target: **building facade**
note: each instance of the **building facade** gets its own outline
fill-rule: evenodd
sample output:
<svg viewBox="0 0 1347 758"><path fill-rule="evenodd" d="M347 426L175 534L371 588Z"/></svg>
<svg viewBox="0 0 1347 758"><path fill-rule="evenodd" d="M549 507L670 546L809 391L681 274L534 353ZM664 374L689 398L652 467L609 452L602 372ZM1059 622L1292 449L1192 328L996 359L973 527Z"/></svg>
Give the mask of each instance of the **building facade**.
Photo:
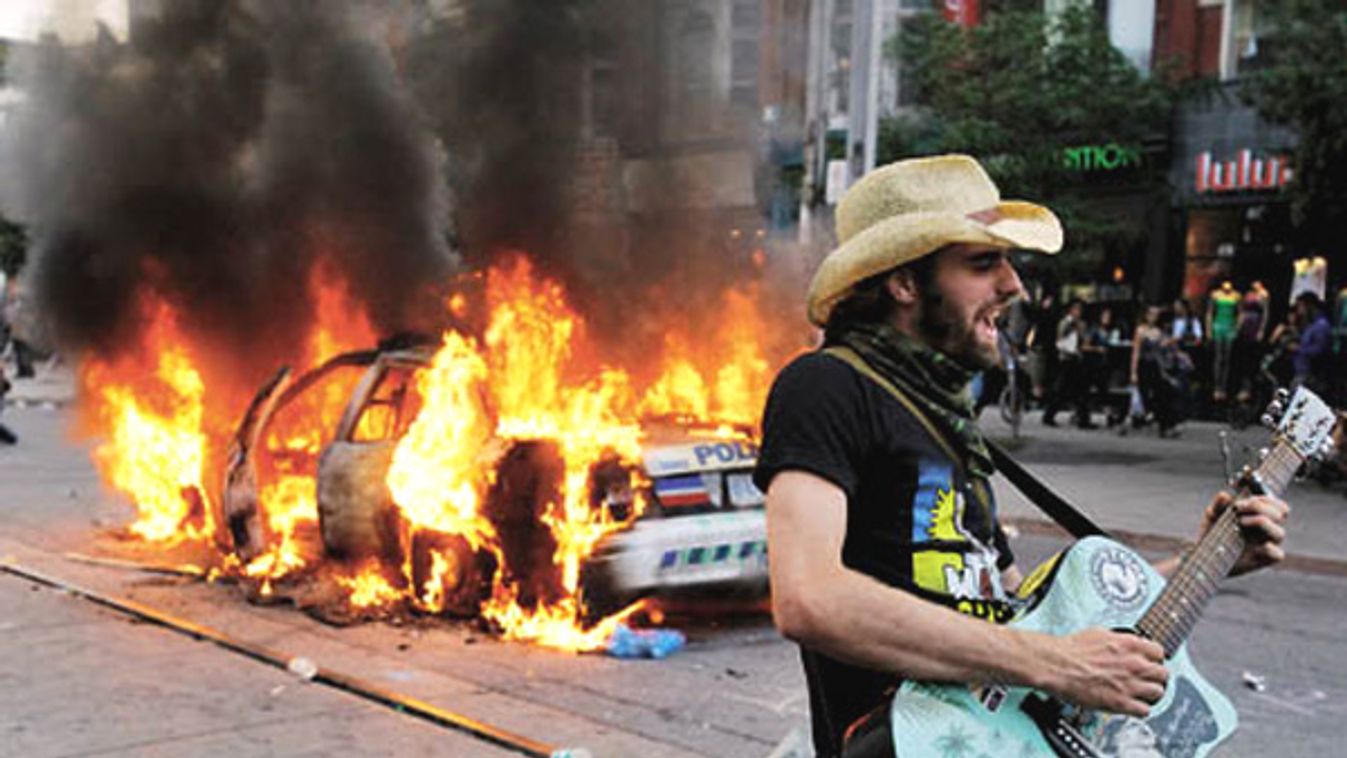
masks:
<svg viewBox="0 0 1347 758"><path fill-rule="evenodd" d="M1285 187L1294 180L1290 157L1298 141L1295 132L1269 124L1239 96L1240 80L1266 64L1269 51L1275 46L1259 8L1269 0L1158 0L1156 16L1156 70L1167 67L1188 76L1218 80L1218 86L1178 104L1172 130L1170 182L1173 189L1172 232L1165 256L1156 262L1163 269L1156 295L1182 297L1199 304L1225 280L1244 292L1257 280L1270 289L1278 313L1287 304L1298 265L1325 252L1296 249ZM1329 270L1325 280L1342 273Z"/></svg>

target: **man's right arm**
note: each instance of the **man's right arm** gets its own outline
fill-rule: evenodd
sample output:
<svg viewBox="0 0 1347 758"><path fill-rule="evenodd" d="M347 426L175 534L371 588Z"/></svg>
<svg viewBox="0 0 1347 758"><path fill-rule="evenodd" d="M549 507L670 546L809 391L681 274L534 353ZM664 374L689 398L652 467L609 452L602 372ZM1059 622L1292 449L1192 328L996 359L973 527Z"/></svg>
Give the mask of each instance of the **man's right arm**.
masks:
<svg viewBox="0 0 1347 758"><path fill-rule="evenodd" d="M1014 629L975 619L881 583L842 564L841 553L846 526L846 493L823 477L797 470L784 470L772 477L767 496L769 559L773 619L785 636L836 659L910 678L957 682L989 682L1026 686L1051 692L1086 707L1141 716L1164 694L1163 648L1138 636L1092 629L1061 637Z"/></svg>

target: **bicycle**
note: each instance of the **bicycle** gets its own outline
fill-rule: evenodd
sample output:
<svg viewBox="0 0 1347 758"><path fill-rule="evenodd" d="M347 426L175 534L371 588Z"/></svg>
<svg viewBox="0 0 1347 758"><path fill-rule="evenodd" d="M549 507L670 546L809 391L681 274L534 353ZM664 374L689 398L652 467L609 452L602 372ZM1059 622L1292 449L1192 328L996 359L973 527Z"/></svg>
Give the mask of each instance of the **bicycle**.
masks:
<svg viewBox="0 0 1347 758"><path fill-rule="evenodd" d="M999 395L998 406L1001 417L1011 428L1012 438L1016 440L1020 439L1020 430L1025 408L1025 399L1019 382L1019 360L1008 338L1002 332L997 338L1007 382Z"/></svg>

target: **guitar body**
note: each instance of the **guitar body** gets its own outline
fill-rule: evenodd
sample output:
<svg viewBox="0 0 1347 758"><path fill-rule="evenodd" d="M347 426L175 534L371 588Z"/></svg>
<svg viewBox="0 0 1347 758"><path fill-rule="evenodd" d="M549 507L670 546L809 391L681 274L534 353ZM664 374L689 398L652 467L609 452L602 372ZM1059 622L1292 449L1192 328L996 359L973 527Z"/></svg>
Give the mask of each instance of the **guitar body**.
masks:
<svg viewBox="0 0 1347 758"><path fill-rule="evenodd" d="M1058 755L1034 719L1021 706L1034 701L1036 693L1026 688L982 688L909 681L896 692L890 711L896 756L1022 757ZM1142 558L1128 548L1100 536L1083 539L1034 573L1025 583L1033 588L1032 604L1010 626L1062 636L1091 627L1132 628L1160 594L1165 580ZM1114 715L1093 714L1077 723L1078 730L1100 755L1128 758L1147 756L1171 758L1200 758L1234 731L1238 718L1232 704L1196 671L1184 645L1166 663L1170 675L1165 694L1146 720Z"/></svg>

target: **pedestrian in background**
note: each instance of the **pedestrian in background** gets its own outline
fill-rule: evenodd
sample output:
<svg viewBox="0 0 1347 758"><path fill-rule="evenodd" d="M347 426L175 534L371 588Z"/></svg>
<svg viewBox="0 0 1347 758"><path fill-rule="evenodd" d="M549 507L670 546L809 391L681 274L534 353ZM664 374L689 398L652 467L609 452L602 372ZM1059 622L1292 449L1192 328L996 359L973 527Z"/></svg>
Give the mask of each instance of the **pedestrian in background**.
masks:
<svg viewBox="0 0 1347 758"><path fill-rule="evenodd" d="M1050 290L1045 290L1036 304L1032 307L1032 324L1027 339L1029 351L1029 370L1033 400L1042 407L1049 402L1047 396L1052 390L1055 384L1057 373L1057 354L1055 345L1058 317L1054 296Z"/></svg>
<svg viewBox="0 0 1347 758"><path fill-rule="evenodd" d="M1169 436L1177 424L1176 387L1167 377L1165 369L1167 343L1173 345L1172 338L1168 338L1162 328L1162 310L1157 306L1148 306L1145 311L1143 317L1134 334L1129 379L1131 385L1137 387L1146 411L1157 423L1160 436ZM1147 420L1133 416L1133 426L1142 426Z"/></svg>
<svg viewBox="0 0 1347 758"><path fill-rule="evenodd" d="M1173 321L1170 332L1172 338L1178 341L1180 345L1186 349L1190 349L1199 345L1203 342L1204 334L1201 319L1192 314L1191 308L1185 299L1180 298L1174 301L1173 308Z"/></svg>
<svg viewBox="0 0 1347 758"><path fill-rule="evenodd" d="M3 363L0 363L0 412L3 412L4 405L6 396L11 387L11 385L6 376ZM6 426L0 422L0 444L7 445L14 445L17 441L17 436Z"/></svg>
<svg viewBox="0 0 1347 758"><path fill-rule="evenodd" d="M1195 368L1192 373L1197 374L1196 366L1201 368L1201 376L1212 376L1215 368L1213 364L1215 356L1206 337L1208 333L1204 331L1203 320L1185 298L1179 298L1174 301L1172 308L1172 323L1166 332ZM1191 381L1187 391L1192 392Z"/></svg>
<svg viewBox="0 0 1347 758"><path fill-rule="evenodd" d="M32 344L33 317L25 303L25 297L18 277L11 277L6 283L3 311L5 324L8 330L9 346L14 357L17 378L31 378L36 374L33 367L34 351Z"/></svg>
<svg viewBox="0 0 1347 758"><path fill-rule="evenodd" d="M1287 314L1285 319L1272 330L1267 343L1267 350L1260 363L1259 375L1266 385L1264 396L1271 397L1272 391L1278 388L1288 387L1294 378L1293 357L1299 342L1301 327L1301 322L1297 309L1293 308Z"/></svg>
<svg viewBox="0 0 1347 758"><path fill-rule="evenodd" d="M1269 294L1261 281L1254 281L1250 289L1242 298L1239 311L1233 359L1234 363L1236 398L1241 405L1248 405L1253 398L1253 391L1264 348L1264 340L1267 335L1268 325Z"/></svg>
<svg viewBox="0 0 1347 758"><path fill-rule="evenodd" d="M1304 326L1293 359L1294 373L1293 386L1304 386L1321 395L1327 394L1330 384L1332 330L1318 295L1312 292L1302 292L1295 301L1295 307Z"/></svg>
<svg viewBox="0 0 1347 758"><path fill-rule="evenodd" d="M1058 362L1056 383L1047 399L1042 422L1048 426L1056 426L1055 415L1066 406L1074 410L1073 422L1078 427L1084 429L1096 428L1091 419L1088 405L1089 377L1085 369L1084 350L1087 337L1083 300L1073 299L1069 304L1065 315L1057 325L1055 345Z"/></svg>
<svg viewBox="0 0 1347 758"><path fill-rule="evenodd" d="M1086 394L1088 406L1096 406L1105 411L1108 426L1113 426L1124 415L1110 406L1110 390L1112 382L1112 369L1109 359L1109 348L1117 340L1112 308L1103 305L1099 310L1093 321L1087 324L1085 343L1082 348L1087 386Z"/></svg>

